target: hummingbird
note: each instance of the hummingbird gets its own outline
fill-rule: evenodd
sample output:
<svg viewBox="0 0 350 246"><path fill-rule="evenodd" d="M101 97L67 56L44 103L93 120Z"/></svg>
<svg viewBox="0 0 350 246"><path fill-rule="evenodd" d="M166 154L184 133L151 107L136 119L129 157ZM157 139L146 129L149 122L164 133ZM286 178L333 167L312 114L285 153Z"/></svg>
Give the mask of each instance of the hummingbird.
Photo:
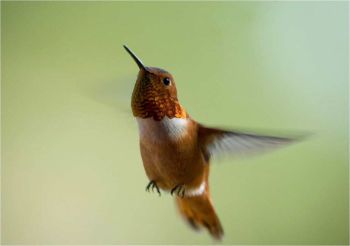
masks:
<svg viewBox="0 0 350 246"><path fill-rule="evenodd" d="M224 231L213 205L210 193L208 180L211 160L216 157L227 154L232 155L243 153L250 154L261 150L272 149L294 142L296 138L263 135L238 131L215 128L206 126L193 119L179 102L174 77L167 71L161 68L145 66L142 62L126 45L123 46L136 63L139 69L132 95L131 104L132 112L138 124L140 150L144 168L149 181L146 190L156 190L160 195L162 190L175 196L176 203L180 213L193 229L206 228L212 237L219 240L223 237Z"/></svg>

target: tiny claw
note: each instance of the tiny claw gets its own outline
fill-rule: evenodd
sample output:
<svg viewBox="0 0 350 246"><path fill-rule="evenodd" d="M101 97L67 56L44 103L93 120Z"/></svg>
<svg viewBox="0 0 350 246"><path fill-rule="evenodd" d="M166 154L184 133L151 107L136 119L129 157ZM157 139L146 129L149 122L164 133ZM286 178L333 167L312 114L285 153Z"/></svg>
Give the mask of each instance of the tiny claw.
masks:
<svg viewBox="0 0 350 246"><path fill-rule="evenodd" d="M151 181L151 183L150 181L148 185L147 185L145 190L148 192L149 192L151 186L153 181Z"/></svg>
<svg viewBox="0 0 350 246"><path fill-rule="evenodd" d="M180 185L176 185L173 189L172 187L170 194L171 193L172 196L173 194L177 189L179 186Z"/></svg>
<svg viewBox="0 0 350 246"><path fill-rule="evenodd" d="M172 196L175 191L176 193L180 198L181 195L182 199L185 195L185 187L182 185L177 185L172 189L171 190L171 194Z"/></svg>
<svg viewBox="0 0 350 246"><path fill-rule="evenodd" d="M154 192L154 188L156 188L156 190L160 197L161 194L159 188L156 183L156 182L152 180L153 181L150 181L146 187L146 191L149 192L151 188L152 192Z"/></svg>
<svg viewBox="0 0 350 246"><path fill-rule="evenodd" d="M185 188L183 188L182 191L182 198L184 198L185 194Z"/></svg>
<svg viewBox="0 0 350 246"><path fill-rule="evenodd" d="M161 195L161 193L158 187L159 186L155 186L158 194L159 194L160 197Z"/></svg>

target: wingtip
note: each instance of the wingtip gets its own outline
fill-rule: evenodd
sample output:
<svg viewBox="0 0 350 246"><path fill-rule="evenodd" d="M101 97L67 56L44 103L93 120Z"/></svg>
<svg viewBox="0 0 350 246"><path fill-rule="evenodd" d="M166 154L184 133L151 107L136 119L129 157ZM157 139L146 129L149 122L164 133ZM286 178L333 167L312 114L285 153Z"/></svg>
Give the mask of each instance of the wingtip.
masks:
<svg viewBox="0 0 350 246"><path fill-rule="evenodd" d="M308 132L300 134L299 134L295 136L292 138L293 142L299 142L307 140L314 136L316 134L313 132Z"/></svg>

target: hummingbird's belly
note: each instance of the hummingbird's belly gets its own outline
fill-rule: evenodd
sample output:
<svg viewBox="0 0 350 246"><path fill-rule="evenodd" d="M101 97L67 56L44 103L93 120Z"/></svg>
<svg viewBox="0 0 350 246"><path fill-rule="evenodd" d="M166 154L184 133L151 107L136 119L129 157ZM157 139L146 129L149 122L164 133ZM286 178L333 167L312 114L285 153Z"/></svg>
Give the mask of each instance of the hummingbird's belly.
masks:
<svg viewBox="0 0 350 246"><path fill-rule="evenodd" d="M195 187L199 187L203 182L204 178L203 174L204 170L204 164L199 155L180 150L170 144L166 144L160 145L156 144L148 145L147 142L141 142L140 146L142 159L146 173L149 179L155 181L159 187L165 190L170 190L178 185L184 185L190 188Z"/></svg>
<svg viewBox="0 0 350 246"><path fill-rule="evenodd" d="M191 123L189 119L178 119L176 118L170 119L166 117L161 121L156 121L152 119L138 119L140 134L140 145L143 162L146 173L150 180L156 181L158 186L165 190L169 190L173 188L177 185L185 185L189 187L200 187L204 179L204 165L203 158L196 144L197 140L193 131Z"/></svg>

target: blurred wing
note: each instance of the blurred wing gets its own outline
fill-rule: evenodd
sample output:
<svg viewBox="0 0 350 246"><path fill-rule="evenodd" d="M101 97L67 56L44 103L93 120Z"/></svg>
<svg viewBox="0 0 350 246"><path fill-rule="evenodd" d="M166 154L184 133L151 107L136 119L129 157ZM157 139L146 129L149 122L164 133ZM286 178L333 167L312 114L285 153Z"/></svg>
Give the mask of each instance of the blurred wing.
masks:
<svg viewBox="0 0 350 246"><path fill-rule="evenodd" d="M203 152L205 156L208 160L213 157L219 157L227 155L233 156L245 154L254 154L277 148L298 141L294 138L280 137L263 135L259 135L234 131L229 131L218 129L212 128L208 128L201 125L199 127L199 142Z"/></svg>

